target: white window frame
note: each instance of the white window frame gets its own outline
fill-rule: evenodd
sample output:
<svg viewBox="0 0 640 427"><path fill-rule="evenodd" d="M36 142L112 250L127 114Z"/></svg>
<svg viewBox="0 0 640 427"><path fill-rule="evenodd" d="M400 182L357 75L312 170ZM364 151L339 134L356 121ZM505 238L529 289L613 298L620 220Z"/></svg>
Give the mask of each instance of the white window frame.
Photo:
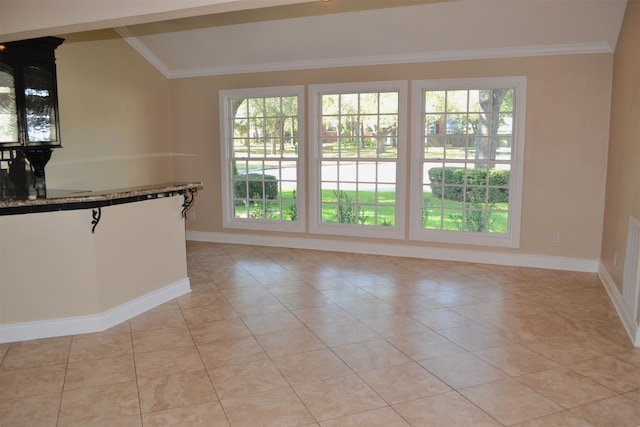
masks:
<svg viewBox="0 0 640 427"><path fill-rule="evenodd" d="M459 244L465 244L517 248L520 243L525 137L526 95L527 77L512 77L448 79L422 80L412 81L412 160L410 170L410 220L409 239L415 240ZM423 193L423 170L424 106L424 90L442 90L484 88L489 89L515 87L514 116L514 139L512 147L512 159L510 165L509 210L507 233L503 234L490 233L424 229L422 225Z"/></svg>
<svg viewBox="0 0 640 427"><path fill-rule="evenodd" d="M381 82L369 82L334 84L312 85L308 87L309 105L309 212L309 232L316 234L363 237L405 239L406 195L406 175L408 144L407 137L408 81L383 81ZM321 96L325 94L379 92L398 91L398 151L396 161L396 201L395 210L396 216L394 226L368 226L322 222L321 209L321 179L320 163L322 159L320 138L322 120L320 116L321 112Z"/></svg>
<svg viewBox="0 0 640 427"><path fill-rule="evenodd" d="M219 91L220 131L222 203L222 216L223 228L287 232L302 232L306 231L305 188L305 126L304 115L305 107L304 86L286 86L282 87L271 87L223 90ZM296 96L298 100L298 157L290 160L296 162L296 198L297 212L296 221L280 221L259 219L235 218L233 202L233 171L231 165L232 148L230 143L233 132L233 127L229 100L237 98L283 97Z"/></svg>

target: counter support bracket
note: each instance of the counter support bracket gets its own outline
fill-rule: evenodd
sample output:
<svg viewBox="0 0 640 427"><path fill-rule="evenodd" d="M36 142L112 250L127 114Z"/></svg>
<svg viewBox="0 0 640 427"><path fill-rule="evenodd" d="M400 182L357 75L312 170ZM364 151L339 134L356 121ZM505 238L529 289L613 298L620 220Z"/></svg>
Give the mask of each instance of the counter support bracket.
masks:
<svg viewBox="0 0 640 427"><path fill-rule="evenodd" d="M92 217L93 219L91 223L92 227L91 231L93 235L95 232L96 227L98 224L101 218L101 207L97 207L97 208L92 209Z"/></svg>
<svg viewBox="0 0 640 427"><path fill-rule="evenodd" d="M197 188L193 187L195 188L188 188L183 191L184 201L182 205L182 218L186 218L186 213L193 203L197 192Z"/></svg>

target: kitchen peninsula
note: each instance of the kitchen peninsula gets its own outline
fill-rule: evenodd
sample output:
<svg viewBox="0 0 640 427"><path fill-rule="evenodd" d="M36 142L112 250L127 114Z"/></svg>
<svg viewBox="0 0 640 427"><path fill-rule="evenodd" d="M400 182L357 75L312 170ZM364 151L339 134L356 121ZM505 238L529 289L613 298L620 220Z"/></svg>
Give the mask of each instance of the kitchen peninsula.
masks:
<svg viewBox="0 0 640 427"><path fill-rule="evenodd" d="M184 217L202 183L171 183L99 192L58 192L49 190L45 197L0 197L0 343L46 337L101 331L191 291L187 274Z"/></svg>

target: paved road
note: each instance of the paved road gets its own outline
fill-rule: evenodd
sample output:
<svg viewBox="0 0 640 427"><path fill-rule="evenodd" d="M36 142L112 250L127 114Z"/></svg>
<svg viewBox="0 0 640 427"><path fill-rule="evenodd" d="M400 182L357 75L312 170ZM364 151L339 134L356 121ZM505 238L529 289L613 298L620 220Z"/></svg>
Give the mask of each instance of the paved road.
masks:
<svg viewBox="0 0 640 427"><path fill-rule="evenodd" d="M357 189L364 190L375 190L378 181L377 189L380 191L395 191L396 187L394 183L396 179L396 165L391 163L382 163L378 164L361 162L358 166L353 162L341 162L340 167L336 165L326 165L322 167L322 171L323 189L337 189L337 184L338 178L341 182L340 189L347 190L356 190L356 181L359 181ZM295 167L281 169L281 180L283 190L288 190L295 189L296 171ZM264 174L278 176L278 169L266 169Z"/></svg>

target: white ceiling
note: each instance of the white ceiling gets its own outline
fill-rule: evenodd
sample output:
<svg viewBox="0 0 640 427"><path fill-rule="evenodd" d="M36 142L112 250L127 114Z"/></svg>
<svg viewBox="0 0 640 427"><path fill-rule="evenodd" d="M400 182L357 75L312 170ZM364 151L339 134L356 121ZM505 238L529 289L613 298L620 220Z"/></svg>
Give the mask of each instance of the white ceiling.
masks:
<svg viewBox="0 0 640 427"><path fill-rule="evenodd" d="M144 56L169 78L279 70L377 64L559 54L614 52L627 0L415 0L411 2L380 0L334 0L330 3L291 6L197 17L122 27L118 30ZM372 8L332 13L330 7L338 9L340 2ZM402 3L414 5L396 7L387 6Z"/></svg>

